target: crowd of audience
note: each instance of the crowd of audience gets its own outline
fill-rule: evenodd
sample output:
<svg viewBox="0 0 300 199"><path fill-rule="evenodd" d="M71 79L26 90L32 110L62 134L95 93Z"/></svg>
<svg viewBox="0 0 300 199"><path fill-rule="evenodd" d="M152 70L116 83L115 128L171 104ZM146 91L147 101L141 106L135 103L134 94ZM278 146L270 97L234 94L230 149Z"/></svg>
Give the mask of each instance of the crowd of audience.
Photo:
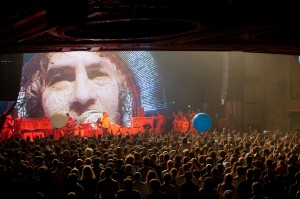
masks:
<svg viewBox="0 0 300 199"><path fill-rule="evenodd" d="M168 133L144 132L132 135L110 135L94 137L60 137L57 141L51 137L39 138L32 140L15 137L0 142L0 178L1 198L60 199L150 199L248 199L266 198L271 199L291 199L300 198L300 174L299 170L300 162L299 132L264 131L260 133L256 130L246 132L224 129L221 133L216 130L204 133L190 132L185 133L173 131Z"/></svg>

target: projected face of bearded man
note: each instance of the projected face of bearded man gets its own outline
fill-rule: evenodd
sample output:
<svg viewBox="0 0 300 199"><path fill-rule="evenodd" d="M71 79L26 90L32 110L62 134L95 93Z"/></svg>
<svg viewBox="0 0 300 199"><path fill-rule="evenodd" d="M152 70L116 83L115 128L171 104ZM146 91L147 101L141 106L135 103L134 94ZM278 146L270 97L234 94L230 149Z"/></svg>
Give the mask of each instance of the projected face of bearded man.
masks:
<svg viewBox="0 0 300 199"><path fill-rule="evenodd" d="M118 112L119 89L115 73L116 73L116 65L114 64L108 59L104 57L100 57L88 52L68 52L64 53L53 53L49 55L48 69L46 73L45 84L44 90L42 94L42 104L45 115L50 116L54 113L62 111L68 112L74 118L80 119L80 117L88 118L90 113L97 111L101 112L106 111L112 115L116 116Z"/></svg>
<svg viewBox="0 0 300 199"><path fill-rule="evenodd" d="M56 53L50 54L47 73L46 71L45 86L42 95L42 104L45 115L50 116L56 112L64 111L69 113L73 118L88 117L89 111L97 110L102 111L106 111L115 116L118 114L118 100L119 90L116 75L116 65L114 64L108 59L104 57L98 57L93 54L86 52L67 52L65 53Z"/></svg>
<svg viewBox="0 0 300 199"><path fill-rule="evenodd" d="M37 64L42 65L34 71L34 68L30 70L26 70L28 74L23 74L23 78L31 77L31 79L25 81L24 85L28 84L26 88L27 97L26 110L29 117L35 117L46 116L50 117L56 112L68 112L73 119L85 122L95 122L103 112L108 112L113 122L117 124L122 124L122 120L126 110L126 107L122 106L126 91L128 88L124 75L120 69L120 65L125 64L116 54L105 52L90 52L76 51L74 52L61 52L42 54L38 57L31 60L30 64L36 66ZM36 109L40 103L41 110ZM133 110L127 109L128 113Z"/></svg>

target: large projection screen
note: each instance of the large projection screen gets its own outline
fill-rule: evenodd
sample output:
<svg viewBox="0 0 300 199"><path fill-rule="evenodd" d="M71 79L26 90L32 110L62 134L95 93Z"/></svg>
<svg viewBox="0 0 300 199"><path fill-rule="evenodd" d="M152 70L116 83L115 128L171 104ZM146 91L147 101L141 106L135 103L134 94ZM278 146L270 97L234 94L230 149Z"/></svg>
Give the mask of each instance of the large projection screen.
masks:
<svg viewBox="0 0 300 199"><path fill-rule="evenodd" d="M74 52L57 52L28 54L24 54L24 64L22 72L21 88L17 105L19 114L23 117L32 118L51 117L54 113L59 112L69 113L75 120L83 122L95 122L99 116L101 118L103 112L108 112L114 124L125 126L129 126L131 117L135 116L138 108L142 107L147 112L163 110L167 108L166 95L165 97L163 82L158 71L156 62L150 52L142 51L128 51L92 52L76 51Z"/></svg>

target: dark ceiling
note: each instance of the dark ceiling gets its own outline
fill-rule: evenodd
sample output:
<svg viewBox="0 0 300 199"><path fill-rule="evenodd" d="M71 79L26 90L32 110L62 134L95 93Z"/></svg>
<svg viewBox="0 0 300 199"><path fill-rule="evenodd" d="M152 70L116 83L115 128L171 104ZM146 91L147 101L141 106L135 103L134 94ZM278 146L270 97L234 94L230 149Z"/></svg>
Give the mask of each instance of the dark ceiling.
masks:
<svg viewBox="0 0 300 199"><path fill-rule="evenodd" d="M6 2L7 6L1 5L0 12L0 53L37 52L83 50L95 51L104 50L144 50L213 51L237 51L261 53L300 55L300 32L298 28L299 20L299 4L289 0L201 0L11 0Z"/></svg>

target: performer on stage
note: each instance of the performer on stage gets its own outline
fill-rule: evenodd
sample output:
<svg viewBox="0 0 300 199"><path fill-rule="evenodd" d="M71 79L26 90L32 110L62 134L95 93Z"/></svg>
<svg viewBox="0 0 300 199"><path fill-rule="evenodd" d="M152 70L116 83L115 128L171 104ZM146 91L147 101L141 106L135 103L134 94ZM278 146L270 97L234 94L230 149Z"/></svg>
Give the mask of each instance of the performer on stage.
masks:
<svg viewBox="0 0 300 199"><path fill-rule="evenodd" d="M5 118L5 119L2 130L1 129L0 141L6 140L10 138L13 134L14 128L13 130L14 125L14 121L11 115L12 114L8 114Z"/></svg>
<svg viewBox="0 0 300 199"><path fill-rule="evenodd" d="M68 127L73 127L74 125L74 121L72 117L70 117L69 113L66 113L67 117L68 117L67 126Z"/></svg>
<svg viewBox="0 0 300 199"><path fill-rule="evenodd" d="M98 138L98 135L100 135L102 131L102 119L103 118L99 117L96 122L96 134L95 134Z"/></svg>
<svg viewBox="0 0 300 199"><path fill-rule="evenodd" d="M21 116L19 119L18 117L14 119L14 128L13 126L14 130L14 134L16 134L13 136L21 136L21 129L22 131L20 124L21 126L21 122L24 118Z"/></svg>
<svg viewBox="0 0 300 199"><path fill-rule="evenodd" d="M159 133L165 133L165 127L166 119L164 115L159 111L156 117L155 116L156 122L156 131Z"/></svg>
<svg viewBox="0 0 300 199"><path fill-rule="evenodd" d="M103 118L99 117L96 122L97 126L97 129L101 129L102 127L102 119Z"/></svg>
<svg viewBox="0 0 300 199"><path fill-rule="evenodd" d="M181 132L182 133L187 133L189 129L189 121L186 116L184 116L182 121Z"/></svg>
<svg viewBox="0 0 300 199"><path fill-rule="evenodd" d="M66 115L68 118L66 126L62 128L63 133L62 131L61 134L63 136L69 135L68 134L73 136L74 135L74 131L75 129L76 123L73 119L69 114L70 113L66 113Z"/></svg>
<svg viewBox="0 0 300 199"><path fill-rule="evenodd" d="M103 115L102 120L101 118L102 122L102 130L103 136L106 136L109 132L110 125L111 123L111 119L109 117L107 112L104 112Z"/></svg>

